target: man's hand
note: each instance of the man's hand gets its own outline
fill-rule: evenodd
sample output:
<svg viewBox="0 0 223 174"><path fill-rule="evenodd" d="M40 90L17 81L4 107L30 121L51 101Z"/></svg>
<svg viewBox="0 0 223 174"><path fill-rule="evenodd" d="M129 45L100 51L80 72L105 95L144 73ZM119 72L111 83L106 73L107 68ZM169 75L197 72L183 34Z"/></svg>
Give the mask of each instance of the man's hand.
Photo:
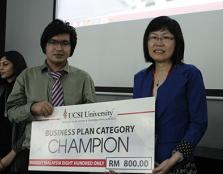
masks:
<svg viewBox="0 0 223 174"><path fill-rule="evenodd" d="M34 115L38 115L46 117L52 114L53 110L53 106L48 102L46 101L43 101L35 103L31 106L31 111Z"/></svg>

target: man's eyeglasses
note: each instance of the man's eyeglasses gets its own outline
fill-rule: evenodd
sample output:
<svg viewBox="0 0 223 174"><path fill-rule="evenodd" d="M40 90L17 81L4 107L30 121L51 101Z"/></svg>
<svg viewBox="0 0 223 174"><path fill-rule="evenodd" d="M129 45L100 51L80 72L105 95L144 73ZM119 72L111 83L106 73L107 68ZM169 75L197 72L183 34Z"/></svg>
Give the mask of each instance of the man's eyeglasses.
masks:
<svg viewBox="0 0 223 174"><path fill-rule="evenodd" d="M169 43L170 41L174 40L174 36L160 36L153 35L149 36L149 40L148 38L149 41L154 43L155 42L161 41L165 43Z"/></svg>
<svg viewBox="0 0 223 174"><path fill-rule="evenodd" d="M50 39L50 41L49 39L47 43L53 46L57 46L60 45L61 47L65 47L70 46L70 42L68 41L60 41L52 39Z"/></svg>

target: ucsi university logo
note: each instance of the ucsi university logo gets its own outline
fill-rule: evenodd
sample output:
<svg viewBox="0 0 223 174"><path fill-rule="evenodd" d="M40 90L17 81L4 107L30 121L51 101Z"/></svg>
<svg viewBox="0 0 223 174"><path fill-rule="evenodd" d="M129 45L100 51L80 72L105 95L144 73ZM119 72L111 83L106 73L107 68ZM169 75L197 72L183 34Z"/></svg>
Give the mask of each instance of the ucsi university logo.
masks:
<svg viewBox="0 0 223 174"><path fill-rule="evenodd" d="M67 112L66 108L65 107L63 114L63 118L67 120L67 119L71 119L86 118L88 117L93 118L97 118L95 119L99 118L104 117L102 118L108 117L112 117L114 113L114 109L108 110L108 109L101 111L83 111L71 112Z"/></svg>
<svg viewBox="0 0 223 174"><path fill-rule="evenodd" d="M63 114L64 119L66 119L67 118L67 114L66 107Z"/></svg>

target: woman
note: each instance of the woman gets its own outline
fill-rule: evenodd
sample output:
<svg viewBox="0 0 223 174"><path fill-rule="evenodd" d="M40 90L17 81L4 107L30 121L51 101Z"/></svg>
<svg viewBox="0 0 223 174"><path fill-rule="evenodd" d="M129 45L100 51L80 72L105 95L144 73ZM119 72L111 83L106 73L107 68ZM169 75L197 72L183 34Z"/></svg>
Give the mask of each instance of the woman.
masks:
<svg viewBox="0 0 223 174"><path fill-rule="evenodd" d="M22 139L21 135L16 135L15 133L16 126L17 126L18 129L18 125L13 125L10 122L7 117L6 109L6 105L5 104L9 95L12 90L16 77L27 67L25 61L23 57L19 52L15 51L9 51L4 53L4 54L0 56L0 73L1 77L0 94L0 101L1 99L0 106L0 139L1 137L0 146L0 171L6 173L9 171L8 167L14 158L16 154L16 153L19 149ZM20 129L24 126L20 125ZM21 140L16 140L19 139Z"/></svg>
<svg viewBox="0 0 223 174"><path fill-rule="evenodd" d="M156 109L155 118L156 129L155 160L157 165L153 171L154 174L173 173L197 173L197 171L193 156L194 149L206 131L207 125L207 106L205 89L201 73L195 66L183 63L184 49L184 38L180 26L177 21L166 16L160 16L151 21L145 31L143 43L145 61L153 63L147 68L137 73L134 78L134 85L133 94L134 98L139 98L143 97L156 96Z"/></svg>

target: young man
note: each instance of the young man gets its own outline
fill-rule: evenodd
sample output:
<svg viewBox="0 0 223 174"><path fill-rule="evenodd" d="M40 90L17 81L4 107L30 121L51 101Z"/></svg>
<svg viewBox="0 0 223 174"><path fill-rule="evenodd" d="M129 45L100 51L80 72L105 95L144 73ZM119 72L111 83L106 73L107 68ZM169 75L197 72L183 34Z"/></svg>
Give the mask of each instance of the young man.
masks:
<svg viewBox="0 0 223 174"><path fill-rule="evenodd" d="M43 65L27 69L17 78L11 94L8 99L7 105L8 109L9 119L15 123L26 122L25 139L22 145L24 150L19 154L17 156L18 160L24 162L21 165L21 173L25 174L28 173L28 157L30 145L31 122L41 116L47 117L52 114L54 106L69 105L81 104L93 102L95 101L95 91L93 82L90 76L85 72L69 65L67 59L73 54L76 44L76 40L77 40L75 28L60 20L56 19L49 24L42 33L41 42L40 42L43 53L46 55L46 59Z"/></svg>

